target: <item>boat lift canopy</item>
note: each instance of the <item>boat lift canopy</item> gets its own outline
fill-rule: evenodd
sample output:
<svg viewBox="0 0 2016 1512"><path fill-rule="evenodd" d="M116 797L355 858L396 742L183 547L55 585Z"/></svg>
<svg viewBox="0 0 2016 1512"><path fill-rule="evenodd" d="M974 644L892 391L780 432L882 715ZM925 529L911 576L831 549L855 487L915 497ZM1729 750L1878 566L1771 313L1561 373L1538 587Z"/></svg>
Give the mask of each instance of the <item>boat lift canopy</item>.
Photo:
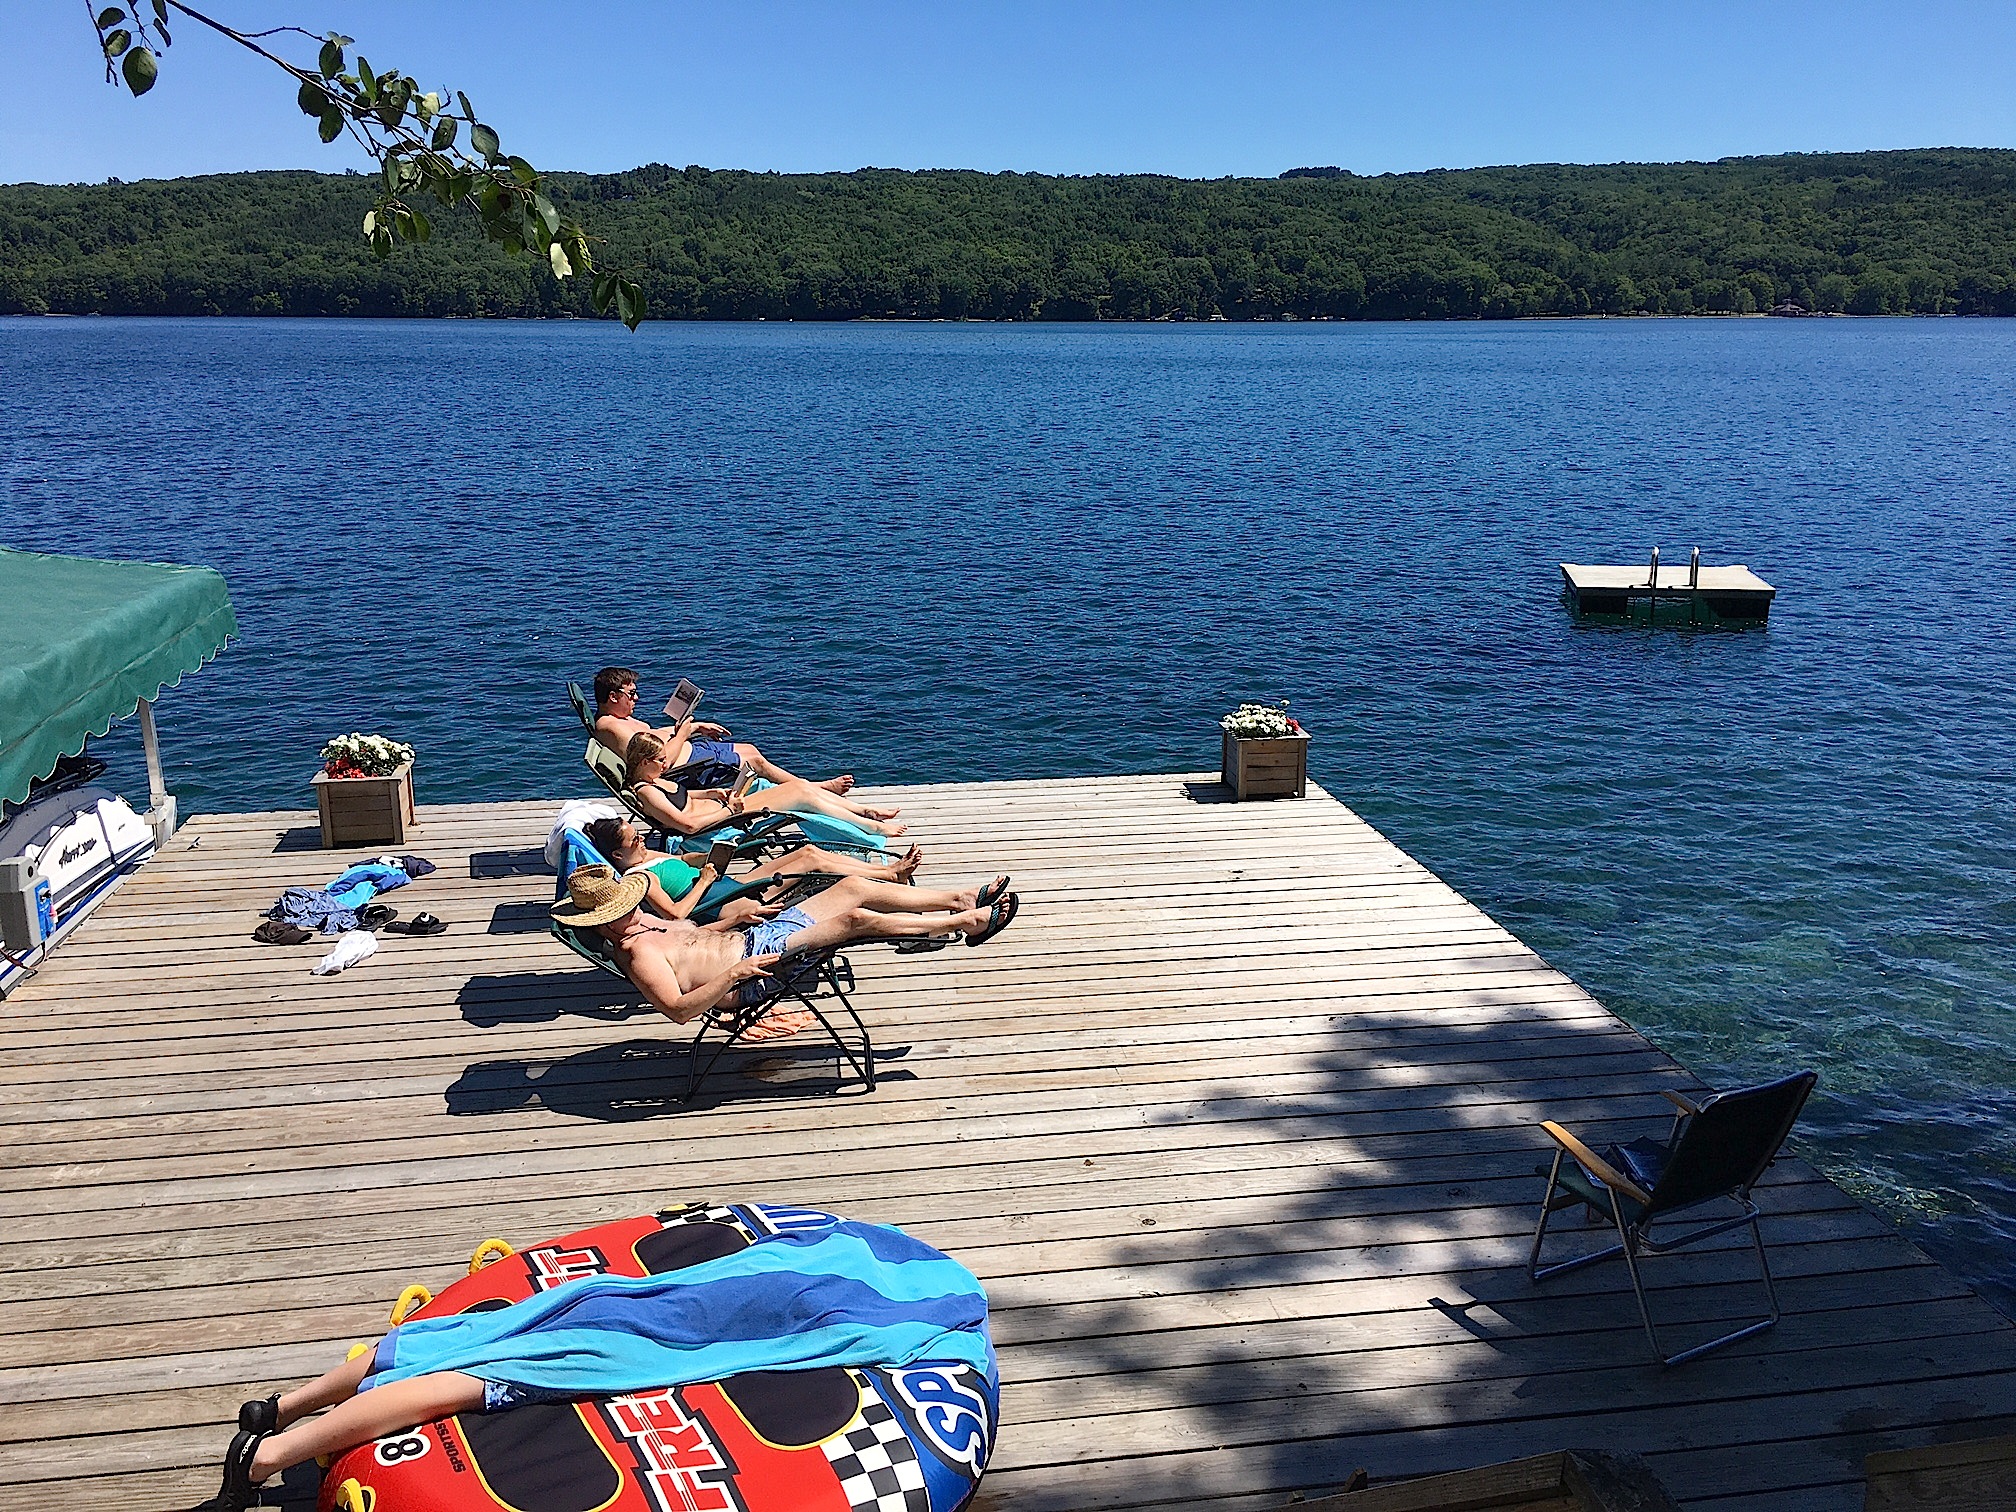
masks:
<svg viewBox="0 0 2016 1512"><path fill-rule="evenodd" d="M60 757L81 752L87 739L104 735L113 721L139 710L149 773L151 817L159 834L174 827L173 810L162 774L151 708L162 689L214 657L237 628L224 577L212 568L56 556L0 548L0 799L20 803L34 780L49 775Z"/></svg>

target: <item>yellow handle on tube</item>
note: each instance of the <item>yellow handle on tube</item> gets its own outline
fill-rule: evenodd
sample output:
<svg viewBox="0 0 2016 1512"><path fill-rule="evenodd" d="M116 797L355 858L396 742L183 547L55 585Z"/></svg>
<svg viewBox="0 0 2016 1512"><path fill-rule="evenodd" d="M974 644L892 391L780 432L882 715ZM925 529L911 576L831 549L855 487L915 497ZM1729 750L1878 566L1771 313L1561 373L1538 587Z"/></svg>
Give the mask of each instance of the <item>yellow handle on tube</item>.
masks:
<svg viewBox="0 0 2016 1512"><path fill-rule="evenodd" d="M486 1265L512 1256L515 1252L513 1247L503 1239L494 1237L482 1241L472 1253L469 1264L469 1274L474 1275Z"/></svg>
<svg viewBox="0 0 2016 1512"><path fill-rule="evenodd" d="M389 1321L392 1326L397 1326L414 1312L432 1301L432 1292L422 1284L416 1283L405 1288L400 1294L391 1311Z"/></svg>

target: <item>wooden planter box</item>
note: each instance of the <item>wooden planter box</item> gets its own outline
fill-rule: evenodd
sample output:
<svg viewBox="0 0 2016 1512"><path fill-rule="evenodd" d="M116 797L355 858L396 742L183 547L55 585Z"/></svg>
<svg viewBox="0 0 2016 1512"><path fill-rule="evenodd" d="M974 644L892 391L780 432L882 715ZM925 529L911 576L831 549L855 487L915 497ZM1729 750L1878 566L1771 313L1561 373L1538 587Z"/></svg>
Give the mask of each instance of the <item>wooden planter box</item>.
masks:
<svg viewBox="0 0 2016 1512"><path fill-rule="evenodd" d="M1251 798L1300 797L1307 795L1306 756L1310 739L1308 735L1243 739L1221 731L1221 780L1238 802Z"/></svg>
<svg viewBox="0 0 2016 1512"><path fill-rule="evenodd" d="M404 843L416 822L412 765L409 760L388 776L333 778L319 771L313 779L317 795L323 848Z"/></svg>

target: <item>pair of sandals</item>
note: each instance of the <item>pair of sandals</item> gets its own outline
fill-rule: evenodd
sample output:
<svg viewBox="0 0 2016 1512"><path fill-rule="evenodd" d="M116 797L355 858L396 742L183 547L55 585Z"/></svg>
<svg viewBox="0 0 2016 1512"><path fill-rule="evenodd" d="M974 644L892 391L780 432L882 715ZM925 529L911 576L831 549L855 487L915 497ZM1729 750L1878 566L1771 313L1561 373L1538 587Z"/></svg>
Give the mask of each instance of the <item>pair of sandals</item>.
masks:
<svg viewBox="0 0 2016 1512"><path fill-rule="evenodd" d="M977 947L998 935L1012 922L1019 910L1019 895L1009 890L1010 878L1005 875L980 889L976 896L976 906L990 908L989 921L985 928L976 934L967 936L966 943L969 947Z"/></svg>
<svg viewBox="0 0 2016 1512"><path fill-rule="evenodd" d="M385 929L389 933L417 936L431 936L445 933L448 925L430 913L422 912L409 922L397 923L397 911L385 905L369 904L357 912L358 927L367 930ZM254 930L252 937L262 944L296 945L318 938L317 932L278 920L268 920Z"/></svg>

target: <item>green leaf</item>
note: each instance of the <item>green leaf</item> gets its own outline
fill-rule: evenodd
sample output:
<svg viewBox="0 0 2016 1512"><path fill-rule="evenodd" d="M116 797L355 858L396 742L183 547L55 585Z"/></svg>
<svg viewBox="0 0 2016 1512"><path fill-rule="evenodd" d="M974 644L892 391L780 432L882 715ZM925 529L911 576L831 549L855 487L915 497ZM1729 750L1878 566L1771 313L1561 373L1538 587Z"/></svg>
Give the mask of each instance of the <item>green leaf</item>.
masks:
<svg viewBox="0 0 2016 1512"><path fill-rule="evenodd" d="M98 13L95 19L95 25L101 32L126 19L124 11L117 8L107 8Z"/></svg>
<svg viewBox="0 0 2016 1512"><path fill-rule="evenodd" d="M437 93L430 91L420 96L415 106L416 115L423 126L427 125L439 111L441 102Z"/></svg>
<svg viewBox="0 0 2016 1512"><path fill-rule="evenodd" d="M398 157L389 154L381 161L381 175L387 195L396 195L401 188Z"/></svg>
<svg viewBox="0 0 2016 1512"><path fill-rule="evenodd" d="M616 285L616 275L609 273L602 273L594 279L591 296L592 307L597 315L606 314L614 298Z"/></svg>
<svg viewBox="0 0 2016 1512"><path fill-rule="evenodd" d="M500 150L500 140L498 134L489 126L479 123L472 126L470 136L471 147L487 161L494 161Z"/></svg>
<svg viewBox="0 0 2016 1512"><path fill-rule="evenodd" d="M555 242L548 247L548 257L551 268L556 278L565 279L571 276L573 269L566 253L559 243Z"/></svg>
<svg viewBox="0 0 2016 1512"><path fill-rule="evenodd" d="M420 242L426 242L431 237L431 224L422 212L415 210L408 210L408 235L413 239Z"/></svg>
<svg viewBox="0 0 2016 1512"><path fill-rule="evenodd" d="M152 7L157 25L165 27L168 17L168 7L167 0L152 0Z"/></svg>
<svg viewBox="0 0 2016 1512"><path fill-rule="evenodd" d="M374 234L377 222L377 213L375 209L365 213L362 224L363 235L368 239Z"/></svg>
<svg viewBox="0 0 2016 1512"><path fill-rule="evenodd" d="M143 47L133 49L125 54L122 64L122 73L131 93L136 97L143 95L154 86L158 72L156 61L151 51Z"/></svg>
<svg viewBox="0 0 2016 1512"><path fill-rule="evenodd" d="M116 58L127 51L132 43L131 33L123 29L113 31L105 37L103 44L104 53L107 58Z"/></svg>
<svg viewBox="0 0 2016 1512"><path fill-rule="evenodd" d="M321 74L326 78L334 78L343 71L345 62L343 49L333 39L324 42L320 50L318 63Z"/></svg>
<svg viewBox="0 0 2016 1512"><path fill-rule="evenodd" d="M354 44L354 38L332 31L324 35L326 39L340 47L347 47Z"/></svg>
<svg viewBox="0 0 2016 1512"><path fill-rule="evenodd" d="M549 238L557 236L560 225L560 219L556 209L544 195L535 193L533 197L533 208Z"/></svg>
<svg viewBox="0 0 2016 1512"><path fill-rule="evenodd" d="M529 187L537 181L537 172L527 160L514 155L506 160L514 178L521 184Z"/></svg>
<svg viewBox="0 0 2016 1512"><path fill-rule="evenodd" d="M374 104L376 99L377 81L367 61L360 56L358 63L358 76L361 96L366 104Z"/></svg>
<svg viewBox="0 0 2016 1512"><path fill-rule="evenodd" d="M475 115L473 108L465 94L458 91L456 97L464 116L473 122Z"/></svg>
<svg viewBox="0 0 2016 1512"><path fill-rule="evenodd" d="M453 117L443 117L435 123L431 141L432 147L438 151L444 151L453 146L456 139L459 124Z"/></svg>
<svg viewBox="0 0 2016 1512"><path fill-rule="evenodd" d="M318 85L311 81L303 81L297 94L297 103L304 114L319 118L330 106L331 102L326 92Z"/></svg>
<svg viewBox="0 0 2016 1512"><path fill-rule="evenodd" d="M327 143L333 142L342 132L344 127L344 115L339 108L333 107L323 113L319 125L319 135L322 142Z"/></svg>
<svg viewBox="0 0 2016 1512"><path fill-rule="evenodd" d="M616 302L618 317L633 332L645 316L646 307L641 287L633 280L619 275L616 284Z"/></svg>

